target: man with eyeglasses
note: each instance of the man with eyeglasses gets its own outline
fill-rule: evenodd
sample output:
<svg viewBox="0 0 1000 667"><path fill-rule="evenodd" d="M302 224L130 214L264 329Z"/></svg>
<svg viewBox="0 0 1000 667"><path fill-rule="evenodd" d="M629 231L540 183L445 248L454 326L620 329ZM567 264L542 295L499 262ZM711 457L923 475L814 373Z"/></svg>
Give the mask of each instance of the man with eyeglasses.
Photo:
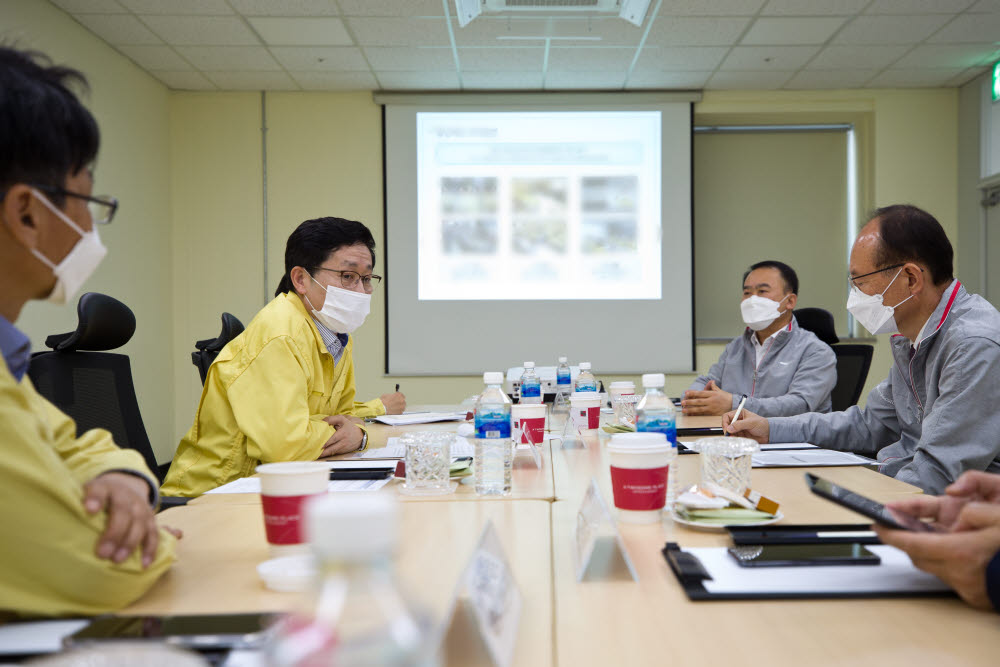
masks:
<svg viewBox="0 0 1000 667"><path fill-rule="evenodd" d="M922 488L925 492L940 494L966 470L1000 472L1000 412L995 408L1000 394L1000 313L983 298L969 294L953 276L953 249L936 218L912 205L896 205L876 210L855 241L850 257L848 311L872 334L893 333L890 343L894 362L888 377L870 392L864 409L855 406L843 412L768 419L744 412L739 421L731 423L732 411L722 418L728 432L766 442L809 442L832 449L847 450L877 458L882 472Z"/></svg>
<svg viewBox="0 0 1000 667"><path fill-rule="evenodd" d="M311 460L363 449L368 440L360 417L377 413L381 403L391 404L402 396L387 395L368 403L355 403L352 333L363 323L369 311L371 294L382 279L373 273L375 241L368 229L360 222L328 217L302 222L286 242L285 271L272 301L253 318L244 332L225 347L209 369L193 426L181 441L161 492L173 496L195 496L233 480L253 474L257 464L284 461Z"/></svg>
<svg viewBox="0 0 1000 667"><path fill-rule="evenodd" d="M93 195L92 167L99 149L99 130L93 117L72 91L73 86L87 87L85 78L77 71L52 65L44 55L0 47L0 354L0 446L0 522L4 532L0 558L0 615L91 615L117 610L141 596L174 562L175 533L157 526L153 509L158 501L156 479L138 452L118 448L107 431L95 428L78 436L75 422L36 392L27 374L31 352L30 339L14 325L29 300L69 303L106 254L95 225L110 222L118 206L115 199Z"/></svg>

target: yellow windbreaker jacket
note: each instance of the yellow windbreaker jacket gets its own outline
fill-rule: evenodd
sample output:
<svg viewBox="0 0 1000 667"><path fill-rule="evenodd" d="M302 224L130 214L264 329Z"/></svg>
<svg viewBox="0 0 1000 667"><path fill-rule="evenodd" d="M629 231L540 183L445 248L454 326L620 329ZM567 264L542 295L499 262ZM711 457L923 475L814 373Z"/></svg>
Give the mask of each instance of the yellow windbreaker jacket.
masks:
<svg viewBox="0 0 1000 667"><path fill-rule="evenodd" d="M83 485L98 475L113 470L133 470L155 480L138 452L117 448L107 430L93 429L78 438L74 421L37 393L26 375L19 383L0 359L0 441L4 450L0 463L0 523L4 533L0 543L0 610L22 615L91 615L118 610L140 597L173 563L176 539L161 528L156 558L148 569L142 569L139 549L119 565L95 555L97 542L105 527L106 513L90 514L83 507Z"/></svg>
<svg viewBox="0 0 1000 667"><path fill-rule="evenodd" d="M336 366L313 321L296 293L284 293L275 298L256 315L244 332L226 346L209 369L193 425L181 442L160 493L170 496L195 496L229 482L252 474L259 463L317 459L335 429L322 419L335 414L367 416L361 409L375 410L367 404L354 404L353 338L349 339Z"/></svg>

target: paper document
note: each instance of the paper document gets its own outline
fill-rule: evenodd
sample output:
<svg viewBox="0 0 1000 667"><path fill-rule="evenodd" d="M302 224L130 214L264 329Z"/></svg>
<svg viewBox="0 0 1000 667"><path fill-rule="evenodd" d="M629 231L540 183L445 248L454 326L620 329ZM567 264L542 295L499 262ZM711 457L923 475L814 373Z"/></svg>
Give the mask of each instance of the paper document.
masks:
<svg viewBox="0 0 1000 667"><path fill-rule="evenodd" d="M367 459L396 458L401 459L405 457L405 447L398 437L387 438L387 443L385 447L374 448L355 454L351 459ZM474 455L474 448L465 437L455 436L450 447L450 452L452 459L463 457L470 457Z"/></svg>
<svg viewBox="0 0 1000 667"><path fill-rule="evenodd" d="M760 445L760 451L797 450L818 449L816 445L800 442L798 443L771 443Z"/></svg>
<svg viewBox="0 0 1000 667"><path fill-rule="evenodd" d="M53 653L62 650L62 639L90 624L90 619L73 619L71 620L51 620L27 622L13 622L0 626L0 655L11 655L45 653Z"/></svg>
<svg viewBox="0 0 1000 667"><path fill-rule="evenodd" d="M784 450L759 452L752 455L752 467L800 467L823 466L856 466L872 464L876 461L852 453L817 448L809 450Z"/></svg>
<svg viewBox="0 0 1000 667"><path fill-rule="evenodd" d="M387 477L382 479L372 480L331 480L328 485L328 492L342 492L375 491L386 485L393 478ZM239 479L205 493L241 494L259 494L261 490L260 479L255 477L248 477Z"/></svg>
<svg viewBox="0 0 1000 667"><path fill-rule="evenodd" d="M879 565L838 565L748 568L740 567L724 547L685 549L689 553L696 556L713 579L702 582L709 593L868 593L872 591L931 592L948 590L947 586L935 576L916 570L907 554L893 547L882 545L868 545L867 548L882 558Z"/></svg>
<svg viewBox="0 0 1000 667"><path fill-rule="evenodd" d="M431 412L409 413L397 415L383 415L375 418L372 420L378 422L392 426L399 426L430 423L449 421L466 421L467 411L461 411L459 412Z"/></svg>

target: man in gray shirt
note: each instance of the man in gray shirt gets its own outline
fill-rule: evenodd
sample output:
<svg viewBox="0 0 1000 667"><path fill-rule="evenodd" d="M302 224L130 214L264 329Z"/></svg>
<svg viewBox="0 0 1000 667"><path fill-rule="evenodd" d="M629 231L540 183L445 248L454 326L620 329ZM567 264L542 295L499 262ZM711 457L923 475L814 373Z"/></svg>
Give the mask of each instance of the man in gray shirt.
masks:
<svg viewBox="0 0 1000 667"><path fill-rule="evenodd" d="M745 413L731 425L732 413L723 416L723 424L731 434L754 438L759 442L808 442L833 449L852 451L877 458L882 472L939 495L966 470L1000 471L1000 412L995 408L1000 394L1000 313L981 297L969 294L953 276L953 249L939 223L929 214L914 206L896 205L876 210L852 247L849 267L851 287L847 308L872 334L901 332L889 338L894 362L888 377L869 393L864 410L855 406L844 412L769 419Z"/></svg>
<svg viewBox="0 0 1000 667"><path fill-rule="evenodd" d="M743 334L729 343L718 360L705 375L699 376L684 394L681 405L685 415L720 415L736 408L743 394L747 395L746 409L763 416L790 416L812 411L829 412L831 408L831 392L837 380L835 355L830 347L811 332L799 327L792 313L797 301L798 279L794 269L781 262L768 260L754 264L744 273L741 312L747 327Z"/></svg>

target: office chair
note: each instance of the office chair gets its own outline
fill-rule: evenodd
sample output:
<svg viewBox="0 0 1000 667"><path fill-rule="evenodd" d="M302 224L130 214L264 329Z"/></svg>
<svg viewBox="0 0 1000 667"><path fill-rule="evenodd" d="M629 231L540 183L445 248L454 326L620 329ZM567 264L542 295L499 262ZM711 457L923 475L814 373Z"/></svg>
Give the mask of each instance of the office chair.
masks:
<svg viewBox="0 0 1000 667"><path fill-rule="evenodd" d="M242 333L245 329L244 325L234 316L227 312L223 312L221 317L222 321L222 329L218 337L195 342L196 351L192 352L192 363L198 368L203 386L204 385L209 368L226 344Z"/></svg>
<svg viewBox="0 0 1000 667"><path fill-rule="evenodd" d="M832 411L842 411L857 404L866 381L873 357L874 346L866 344L844 344L831 346L836 356L837 381L831 393Z"/></svg>
<svg viewBox="0 0 1000 667"><path fill-rule="evenodd" d="M832 314L828 311L821 308L809 307L794 310L794 316L800 327L813 333L822 341L832 346L838 343L839 339L835 332L834 320Z"/></svg>
<svg viewBox="0 0 1000 667"><path fill-rule="evenodd" d="M134 314L126 305L111 297L100 293L85 293L77 305L78 325L74 332L49 336L44 343L52 350L33 353L27 373L38 392L75 421L78 435L94 428L109 430L118 446L138 451L161 483L170 464L158 465L146 432L138 405L128 355L107 353L130 341L136 326Z"/></svg>

